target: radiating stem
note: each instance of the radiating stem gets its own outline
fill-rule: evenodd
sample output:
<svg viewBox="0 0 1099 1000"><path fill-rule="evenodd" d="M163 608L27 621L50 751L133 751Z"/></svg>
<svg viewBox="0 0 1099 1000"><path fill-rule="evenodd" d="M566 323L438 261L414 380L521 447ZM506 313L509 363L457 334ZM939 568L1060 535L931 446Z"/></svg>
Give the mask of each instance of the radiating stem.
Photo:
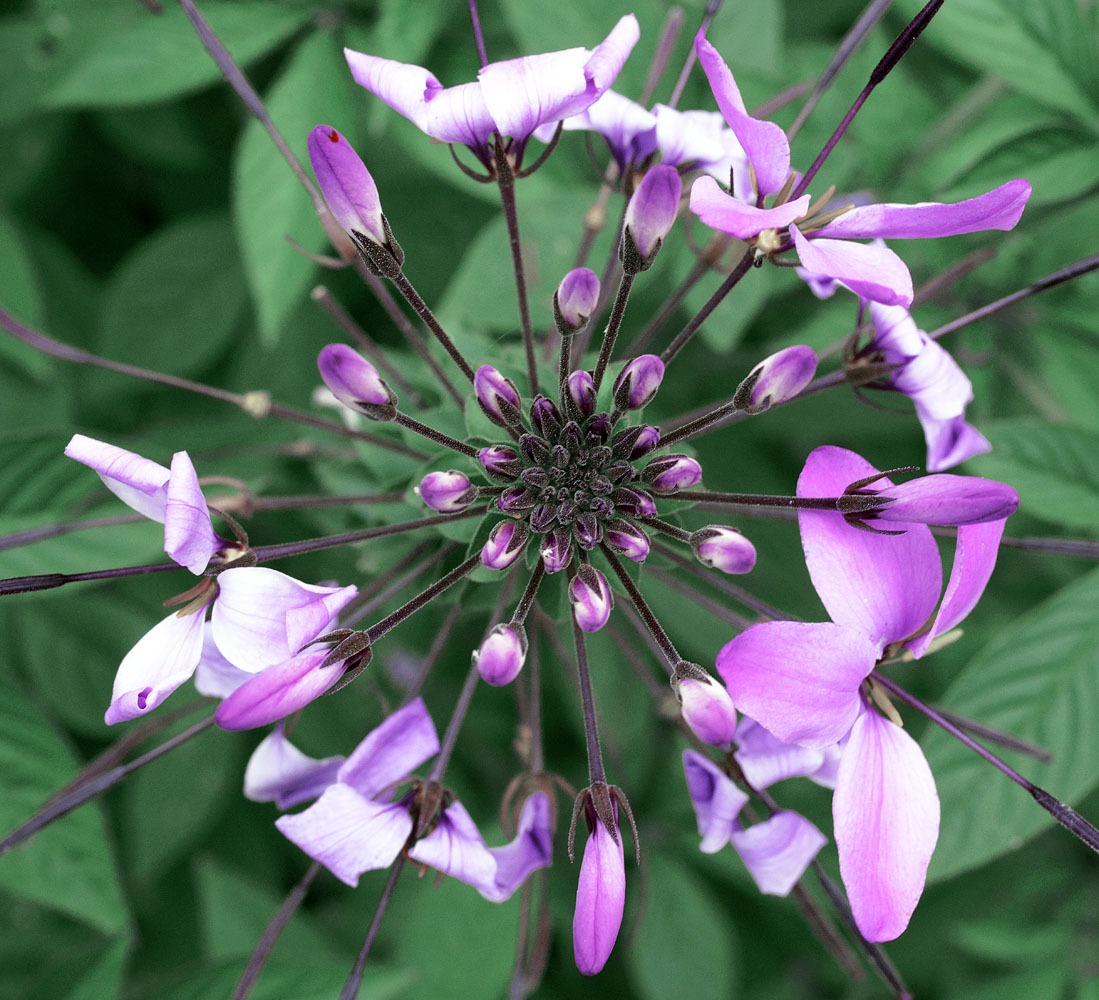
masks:
<svg viewBox="0 0 1099 1000"><path fill-rule="evenodd" d="M673 6L667 12L661 27L658 43L648 70L642 92L637 102L644 107L648 106L664 73L680 32L684 18L683 7ZM691 62L689 56L681 78L689 73ZM669 106L674 107L675 103L670 101Z"/></svg>
<svg viewBox="0 0 1099 1000"><path fill-rule="evenodd" d="M511 623L522 625L525 621L535 600L537 592L545 574L545 564L543 560L539 559L530 574L524 591L512 617Z"/></svg>
<svg viewBox="0 0 1099 1000"><path fill-rule="evenodd" d="M357 598L346 606L341 613L341 621L346 628L361 620L381 607L391 598L447 557L457 548L457 543L451 543L438 547L437 542L433 540L418 546L410 553L373 582L370 588L363 588ZM423 558L425 552L430 553Z"/></svg>
<svg viewBox="0 0 1099 1000"><path fill-rule="evenodd" d="M690 500L718 504L726 504L736 506L750 506L779 507L795 509L824 510L836 511L841 509L841 504L857 503L861 500L867 502L863 510L845 509L845 513L867 513L874 510L876 497L872 495L851 495L843 497L809 497L729 493L698 490L681 490L674 495L677 500Z"/></svg>
<svg viewBox="0 0 1099 1000"><path fill-rule="evenodd" d="M472 25L479 61L480 68L484 68L488 63L487 53L476 0L469 0L469 8Z"/></svg>
<svg viewBox="0 0 1099 1000"><path fill-rule="evenodd" d="M419 671L414 682L409 686L406 699L410 700L418 695L422 690L439 657L449 641L454 628L463 610L461 604L455 603L445 617L428 650L424 657Z"/></svg>
<svg viewBox="0 0 1099 1000"><path fill-rule="evenodd" d="M587 752L589 781L593 784L597 782L605 783L606 779L602 756L598 725L587 656L586 644L583 632L573 617L573 631L579 684L584 718L585 740Z"/></svg>
<svg viewBox="0 0 1099 1000"><path fill-rule="evenodd" d="M610 318L605 329L593 377L595 391L598 392L621 326L630 292L636 275L624 273L621 278Z"/></svg>
<svg viewBox="0 0 1099 1000"><path fill-rule="evenodd" d="M394 629L405 620L473 571L480 563L480 553L477 552L391 614L366 630L367 636L372 644Z"/></svg>
<svg viewBox="0 0 1099 1000"><path fill-rule="evenodd" d="M687 324L660 356L662 361L667 365L685 346L709 316L752 267L753 255L749 249L703 307Z"/></svg>
<svg viewBox="0 0 1099 1000"><path fill-rule="evenodd" d="M446 332L442 328L435 316L402 271L392 280L397 288L415 311L468 380L472 383L474 376L473 369Z"/></svg>
<svg viewBox="0 0 1099 1000"><path fill-rule="evenodd" d="M740 630L748 628L752 623L749 619L730 610L721 603L701 593L677 575L658 568L653 568L649 570L653 577L688 598L693 606L699 607L708 613Z"/></svg>
<svg viewBox="0 0 1099 1000"><path fill-rule="evenodd" d="M657 644L670 666L674 666L681 658L674 644L653 613L637 587L626 571L623 565L609 548L603 543L602 548L604 556L617 576L645 626Z"/></svg>
<svg viewBox="0 0 1099 1000"><path fill-rule="evenodd" d="M712 268L712 264L705 257L701 257L696 262L687 276L664 301L659 310L642 329L631 343L631 351L635 356L643 352L655 335L672 316L691 290Z"/></svg>
<svg viewBox="0 0 1099 1000"><path fill-rule="evenodd" d="M354 1000L358 995L367 960L377 933L405 862L404 854L398 856L391 870L363 944L355 964L340 993L339 1000Z"/></svg>
<svg viewBox="0 0 1099 1000"><path fill-rule="evenodd" d="M692 43L687 57L668 100L668 106L676 108L697 59L695 48ZM699 27L699 31L705 34L717 13L722 5L722 0L709 0Z"/></svg>
<svg viewBox="0 0 1099 1000"><path fill-rule="evenodd" d="M397 424L406 428L437 444L451 449L467 457L476 458L478 453L476 449L461 441L431 427L402 412L398 411L394 419Z"/></svg>
<svg viewBox="0 0 1099 1000"><path fill-rule="evenodd" d="M507 176L498 170L498 184L508 232L527 367L529 387L532 395L538 395L539 387L533 331L531 321L515 194L514 177L509 168Z"/></svg>

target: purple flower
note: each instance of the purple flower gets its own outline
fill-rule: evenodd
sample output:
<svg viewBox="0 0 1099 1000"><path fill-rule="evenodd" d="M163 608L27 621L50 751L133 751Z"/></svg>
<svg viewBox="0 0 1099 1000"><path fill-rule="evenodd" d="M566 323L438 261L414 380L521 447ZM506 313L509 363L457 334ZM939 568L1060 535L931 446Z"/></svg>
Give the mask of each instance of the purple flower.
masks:
<svg viewBox="0 0 1099 1000"><path fill-rule="evenodd" d="M697 738L707 744L721 748L729 748L735 734L737 721L734 704L725 687L710 677L698 665L682 662L676 666L672 681L672 685L680 704L684 720Z"/></svg>
<svg viewBox="0 0 1099 1000"><path fill-rule="evenodd" d="M578 970L585 975L595 975L603 968L615 944L623 919L625 895L625 877L623 843L620 831L611 832L599 817L589 822L589 836L585 846L578 883L573 925L574 955ZM617 816L617 804L613 808Z"/></svg>
<svg viewBox="0 0 1099 1000"><path fill-rule="evenodd" d="M487 417L499 426L509 426L518 422L520 418L519 408L521 401L515 385L492 366L482 365L475 373L473 385L476 398L480 407Z"/></svg>
<svg viewBox="0 0 1099 1000"><path fill-rule="evenodd" d="M647 354L636 357L627 363L615 381L613 389L613 395L617 408L624 410L638 410L644 408L655 396L659 389L663 379L665 368L663 361L656 355Z"/></svg>
<svg viewBox="0 0 1099 1000"><path fill-rule="evenodd" d="M465 144L487 167L492 161L488 140L493 132L514 141L513 154L519 156L527 139L539 126L575 115L587 109L610 88L638 39L639 29L635 16L627 15L618 22L604 41L592 51L577 48L492 63L480 69L477 82L446 88L427 69L344 49L354 80L432 137L443 142Z"/></svg>
<svg viewBox="0 0 1099 1000"><path fill-rule="evenodd" d="M319 796L326 788L337 780L337 774L345 759L342 755L317 759L308 756L292 744L286 736L283 726L279 724L253 751L245 771L244 780L244 794L249 800L259 802L274 802L279 810L285 810Z"/></svg>
<svg viewBox="0 0 1099 1000"><path fill-rule="evenodd" d="M871 707L865 682L888 646L903 645L919 658L935 637L958 624L974 608L994 567L1003 521L961 526L958 531L957 552L941 606L942 570L936 542L925 524L904 524L903 534L889 535L852 529L838 512L803 510L798 515L810 578L833 621L824 623L770 622L752 626L729 642L718 655L718 668L738 706L782 741L821 751L846 738L837 774L833 814L842 875L859 929L871 941L891 940L903 931L919 898L938 832L939 803L931 773L918 746L903 730ZM877 474L861 456L829 445L811 453L798 483L798 496L837 496L848 484Z"/></svg>
<svg viewBox="0 0 1099 1000"><path fill-rule="evenodd" d="M481 557L482 564L491 570L502 570L511 566L522 553L529 535L529 530L525 523L512 520L498 522L490 533L489 537L482 548Z"/></svg>
<svg viewBox="0 0 1099 1000"><path fill-rule="evenodd" d="M697 558L705 565L723 572L736 575L748 573L754 568L756 561L756 551L754 545L737 530L729 527L711 525L694 531L690 537L690 544Z"/></svg>
<svg viewBox="0 0 1099 1000"><path fill-rule="evenodd" d="M597 397L591 373L585 370L576 370L569 375L566 381L566 390L569 398L583 417L591 416L595 411Z"/></svg>
<svg viewBox="0 0 1099 1000"><path fill-rule="evenodd" d="M598 631L606 625L614 604L613 595L605 576L588 563L581 563L568 588L569 599L575 620L582 631L589 633Z"/></svg>
<svg viewBox="0 0 1099 1000"><path fill-rule="evenodd" d="M642 478L654 492L673 493L696 485L702 480L702 467L696 460L687 455L673 454L654 459L642 471Z"/></svg>
<svg viewBox="0 0 1099 1000"><path fill-rule="evenodd" d="M600 291L599 277L591 269L581 267L569 271L561 281L554 298L555 313L564 324L563 336L566 330L571 333L576 333L585 328L598 303Z"/></svg>
<svg viewBox="0 0 1099 1000"><path fill-rule="evenodd" d="M732 191L739 198L746 201L752 198L752 181L747 158L734 132L728 128L720 112L694 110L682 111L659 104L653 108L656 119L656 140L664 163L684 169L699 170L727 184L732 180Z"/></svg>
<svg viewBox="0 0 1099 1000"><path fill-rule="evenodd" d="M784 403L800 393L811 381L817 369L817 354L811 347L799 345L783 349L762 361L739 386L734 396L734 401L738 407L752 414L764 412L773 405Z"/></svg>
<svg viewBox="0 0 1099 1000"><path fill-rule="evenodd" d="M597 101L580 113L565 119L562 124L565 130L583 130L596 132L604 138L620 171L625 172L631 164L639 163L656 150L657 117L642 106L612 90L607 90ZM551 126L544 126L538 132L539 138L549 139L552 134Z"/></svg>

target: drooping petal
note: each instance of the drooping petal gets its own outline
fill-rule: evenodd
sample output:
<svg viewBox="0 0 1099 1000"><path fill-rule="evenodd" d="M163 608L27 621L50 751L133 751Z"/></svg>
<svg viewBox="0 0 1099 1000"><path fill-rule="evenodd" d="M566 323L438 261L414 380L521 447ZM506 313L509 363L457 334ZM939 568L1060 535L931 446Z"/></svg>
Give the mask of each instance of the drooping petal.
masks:
<svg viewBox="0 0 1099 1000"><path fill-rule="evenodd" d="M348 886L355 887L362 872L387 868L398 856L412 830L412 821L406 806L401 803L386 805L365 799L348 786L339 783L329 786L312 806L300 813L280 817L275 823L280 832L312 858L321 863Z"/></svg>
<svg viewBox="0 0 1099 1000"><path fill-rule="evenodd" d="M868 245L841 240L820 238L806 239L794 225L790 229L802 267L816 279L826 278L835 279L855 293L868 299L894 305L910 306L914 295L911 276L904 262L886 246Z"/></svg>
<svg viewBox="0 0 1099 1000"><path fill-rule="evenodd" d="M798 517L806 562L813 584L831 618L840 625L863 632L881 649L884 644L910 635L925 623L934 609L942 589L941 563L934 537L925 525L896 523L887 527L904 531L899 535L874 534L848 525L841 514L829 511L801 510ZM797 484L798 497L838 497L849 484L874 475L878 471L856 453L833 446L820 446L810 454ZM888 478L871 485L875 490L889 487Z"/></svg>
<svg viewBox="0 0 1099 1000"><path fill-rule="evenodd" d="M173 614L159 623L143 636L127 654L118 668L114 682L111 704L104 719L108 725L141 716L152 710L192 676L201 656L204 627L204 610L185 615Z"/></svg>
<svg viewBox="0 0 1099 1000"><path fill-rule="evenodd" d="M777 896L787 896L800 879L827 839L810 821L793 811L780 810L764 821L746 829L734 831L731 837L732 844L762 893Z"/></svg>
<svg viewBox="0 0 1099 1000"><path fill-rule="evenodd" d="M714 47L699 33L695 41L697 55L722 113L744 150L756 174L760 194L765 196L779 190L790 172L790 149L786 135L777 124L752 118L747 114L743 100L730 70Z"/></svg>
<svg viewBox="0 0 1099 1000"><path fill-rule="evenodd" d="M199 484L197 474L186 452L178 452L173 457L170 478L167 485L165 513L165 551L173 560L196 574L201 574L222 544L213 528L206 501Z"/></svg>
<svg viewBox="0 0 1099 1000"><path fill-rule="evenodd" d="M354 586L339 588L305 584L287 575L265 567L241 567L227 570L218 576L219 594L211 619L215 639L223 655L241 669L256 670L287 660L324 631L336 615L358 592Z"/></svg>
<svg viewBox="0 0 1099 1000"><path fill-rule="evenodd" d="M1017 224L1031 192L1031 185L1023 179L1016 179L980 196L957 203L880 204L857 207L845 213L820 230L822 236L844 238L908 238L943 237L993 229L1009 231Z"/></svg>
<svg viewBox="0 0 1099 1000"><path fill-rule="evenodd" d="M994 568L1005 523L1003 520L959 527L953 565L942 603L932 626L926 634L907 646L917 658L923 655L934 638L959 624L973 609L981 597Z"/></svg>
<svg viewBox="0 0 1099 1000"><path fill-rule="evenodd" d="M777 621L753 625L730 641L718 654L717 666L736 705L782 741L818 750L836 742L848 732L860 709L859 687L876 663L880 648L860 631L830 623L808 623Z"/></svg>
<svg viewBox="0 0 1099 1000"><path fill-rule="evenodd" d="M625 880L623 845L621 834L616 840L598 819L586 843L579 876L573 925L574 955L578 970L585 975L595 975L603 968L612 951L620 929L624 912Z"/></svg>
<svg viewBox="0 0 1099 1000"><path fill-rule="evenodd" d="M806 195L775 208L761 209L740 200L726 193L711 176L703 176L696 179L691 189L689 208L707 226L740 239L748 239L770 229L784 229L796 220L804 216L809 207L810 196Z"/></svg>
<svg viewBox="0 0 1099 1000"><path fill-rule="evenodd" d="M532 795L525 802L520 813L515 837L510 843L498 848L488 848L496 861L496 871L494 884L491 890L480 889L481 894L494 903L505 901L522 885L533 871L550 865L552 861L552 810L548 796L540 792Z"/></svg>
<svg viewBox="0 0 1099 1000"><path fill-rule="evenodd" d="M893 499L892 503L875 512L875 517L883 521L911 522L940 525L961 525L985 523L993 521L1002 522L1018 508L1019 498L1015 490L1006 484L978 477L947 474L936 474L908 481L882 490L879 495Z"/></svg>
<svg viewBox="0 0 1099 1000"><path fill-rule="evenodd" d="M818 749L810 749L782 741L753 719L743 716L736 738L737 746L734 756L751 786L758 789L765 789L778 782L791 777L803 777L814 776L826 765L825 751Z"/></svg>
<svg viewBox="0 0 1099 1000"><path fill-rule="evenodd" d="M205 697L224 699L254 676L254 672L243 670L230 663L219 651L213 638L212 629L206 628L204 631L201 657L195 671L194 680L196 690Z"/></svg>
<svg viewBox="0 0 1099 1000"><path fill-rule="evenodd" d="M101 441L78 434L71 439L63 454L95 470L105 485L128 506L154 521L163 522L165 518L166 488L171 472L161 465L136 454Z"/></svg>
<svg viewBox="0 0 1099 1000"><path fill-rule="evenodd" d="M496 127L484 99L483 89L479 83L472 82L428 93L425 130L430 136L443 142L463 144L483 154L489 137Z"/></svg>
<svg viewBox="0 0 1099 1000"><path fill-rule="evenodd" d="M991 451L991 443L961 416L945 420L924 417L917 408L927 444L927 467L930 472L939 472L953 467L976 455Z"/></svg>
<svg viewBox="0 0 1099 1000"><path fill-rule="evenodd" d="M338 770L345 759L342 755L319 759L308 756L291 743L280 724L253 751L246 768L244 778L244 794L249 800L259 802L275 802L279 810L286 810L302 802L317 798L330 785L335 783Z"/></svg>
<svg viewBox="0 0 1099 1000"><path fill-rule="evenodd" d="M460 802L453 802L444 810L431 833L416 842L408 851L409 858L432 867L482 891L492 892L495 886L496 864L473 820Z"/></svg>
<svg viewBox="0 0 1099 1000"><path fill-rule="evenodd" d="M707 854L715 853L727 844L736 827L737 817L750 797L735 785L729 777L710 759L692 750L684 750L683 755L683 765L689 795L696 814L698 831L702 839L699 850Z"/></svg>
<svg viewBox="0 0 1099 1000"><path fill-rule="evenodd" d="M866 710L853 727L840 767L833 803L834 832L839 854L840 871L856 923L869 942L891 941L905 930L923 890L926 873L938 836L940 807L932 773L918 745L906 732L873 711Z"/></svg>
<svg viewBox="0 0 1099 1000"><path fill-rule="evenodd" d="M223 729L238 730L255 728L281 720L318 698L339 680L343 672L340 663L320 669L328 650L311 650L260 671L223 701L215 713L216 722Z"/></svg>
<svg viewBox="0 0 1099 1000"><path fill-rule="evenodd" d="M377 57L345 48L344 55L355 81L421 129L427 131L427 97L444 88L434 75L422 67Z"/></svg>
<svg viewBox="0 0 1099 1000"><path fill-rule="evenodd" d="M612 90L608 90L594 103L584 111L565 119L563 127L566 131L577 130L587 130L597 132L605 139L620 169L624 169L629 163L639 161L654 151L656 144L656 116L642 106Z"/></svg>
<svg viewBox="0 0 1099 1000"><path fill-rule="evenodd" d="M355 789L366 797L375 798L391 785L407 777L419 766L438 752L440 747L436 730L422 698L416 698L389 716L364 738L348 758L339 773L339 780Z"/></svg>

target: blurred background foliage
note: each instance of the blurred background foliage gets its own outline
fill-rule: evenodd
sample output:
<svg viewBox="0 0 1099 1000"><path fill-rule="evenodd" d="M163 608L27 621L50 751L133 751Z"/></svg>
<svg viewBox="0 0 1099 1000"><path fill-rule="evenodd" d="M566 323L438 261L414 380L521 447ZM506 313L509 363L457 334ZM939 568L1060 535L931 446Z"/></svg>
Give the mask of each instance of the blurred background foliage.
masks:
<svg viewBox="0 0 1099 1000"><path fill-rule="evenodd" d="M156 16L135 0L31 0L5 5L0 25L0 304L56 338L112 358L310 409L317 349L340 335L308 294L322 280L380 343L397 345L390 323L353 274L323 270L289 244L324 253L328 245L300 185L221 77L177 5ZM307 863L273 828L274 810L239 796L242 768L259 735L208 732L0 861L0 996L25 998L202 1000L228 996L265 923ZM960 199L1021 174L1035 194L1017 231L902 245L918 286L974 255L991 257L918 304L917 321L927 330L1096 250L1099 143L1099 6L1092 0L952 0L859 116L818 182L897 201ZM445 150L350 82L341 45L429 66L447 84L471 79L477 66L464 1L203 0L199 7L245 69L300 158L309 127L325 121L350 135L378 181L387 215L408 253L407 273L466 350L480 361L514 357L514 292L495 192L464 179ZM592 649L610 769L639 814L645 865L630 873L624 933L603 977L585 982L573 968L569 930L576 877L559 828L552 882L556 932L541 996L867 998L887 993L872 974L854 983L817 943L791 902L760 897L733 853L702 857L680 771L681 736L657 719L649 693L604 635ZM1095 861L1019 790L938 731L922 739L943 797L943 829L927 892L907 934L888 949L918 998L1099 998L1099 880ZM88 472L60 454L75 430L160 459L187 448L202 474L239 477L258 495L377 490L408 481L409 462L348 441L245 415L230 406L44 357L0 336L0 536L119 509ZM920 695L1049 748L1053 763L1008 758L1054 793L1099 818L1099 572L1085 563L1006 548L990 589L959 643L896 676ZM1024 499L1009 534L1094 537L1099 518L1098 278L1094 274L968 328L948 341L976 385L972 419L996 446L970 470L1014 483ZM119 736L101 722L116 665L180 582L162 577L8 598L0 606L6 654L0 664L0 833L12 828ZM511 971L519 901L493 907L463 885L405 878L383 926L362 997L502 996ZM882 468L922 462L923 440L911 413L883 414L840 390L697 441L710 488L789 493L808 450L824 442L856 448ZM737 288L670 373L657 405L666 418L727 395L757 359L786 343L833 346L853 329L851 297L818 303L790 273L767 268ZM728 0L709 35L735 71L750 108L820 74L862 4ZM324 874L275 950L254 997L333 998L351 965L385 879L376 872L352 892ZM518 193L538 326L549 327L548 296L570 262L605 159L576 133ZM297 739L312 754L346 753L379 718L437 629L444 608L400 631L354 688L305 714ZM579 0L482 2L489 58L596 43L622 12ZM484 825L516 769L513 693L484 689L477 695L448 780ZM158 528L147 523L76 533L0 552L0 575L83 570L158 560ZM899 0L822 98L794 145L795 164L809 164L918 0ZM744 523L761 554L752 589L788 612L820 617L790 522ZM583 784L583 743L572 668L543 646L550 768ZM247 522L253 541L269 544L388 519L415 506L259 513ZM471 583L459 598L472 609L437 668L426 698L443 726L496 593ZM650 575L645 590L689 655L709 666L730 628ZM400 541L292 560L285 569L305 579L366 583L411 547ZM682 226L631 302L626 335L654 311L692 262ZM639 0L642 39L616 88L637 95L668 4ZM830 830L827 792L792 786L779 797ZM705 4L687 0L685 28L657 99L665 99ZM680 107L714 107L697 72ZM708 297L716 278L689 295L680 322ZM774 113L789 125L797 102Z"/></svg>

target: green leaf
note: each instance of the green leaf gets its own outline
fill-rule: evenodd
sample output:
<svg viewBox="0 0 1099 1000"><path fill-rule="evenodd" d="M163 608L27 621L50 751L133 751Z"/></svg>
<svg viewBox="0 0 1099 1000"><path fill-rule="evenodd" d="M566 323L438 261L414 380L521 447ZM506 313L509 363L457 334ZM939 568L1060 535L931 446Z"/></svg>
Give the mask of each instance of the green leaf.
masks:
<svg viewBox="0 0 1099 1000"><path fill-rule="evenodd" d="M311 252L321 252L328 244L309 197L260 124L250 120L238 148L233 171L233 214L246 274L256 307L262 339L270 346L276 342L290 316L301 303L313 280L316 266L287 242L288 235ZM307 164L306 146L308 133L317 123L330 122L341 129L353 116L350 78L338 46L333 37L319 31L303 40L266 96L269 114L300 161Z"/></svg>
<svg viewBox="0 0 1099 1000"><path fill-rule="evenodd" d="M330 1000L339 994L350 970L350 965L321 965L310 959L291 963L269 962L264 968L258 981L249 996L250 1000ZM232 994L244 969L240 959L190 975L179 987L157 995L163 1000L224 1000ZM359 1000L389 1000L403 995L409 983L409 975L372 964L357 996Z"/></svg>
<svg viewBox="0 0 1099 1000"><path fill-rule="evenodd" d="M189 19L177 4L165 4L162 15L141 17L125 29L102 36L47 94L46 103L55 107L130 106L158 101L200 89L222 78L220 69L203 48ZM245 2L220 2L205 0L199 10L239 65L245 65L284 41L305 22L309 11L275 3Z"/></svg>
<svg viewBox="0 0 1099 1000"><path fill-rule="evenodd" d="M1074 529L1093 529L1099 521L1099 435L1070 425L1048 424L1036 418L1025 417L998 422L982 427L993 446L992 452L972 460L973 470L983 476L1008 482L1020 493L1022 509L1028 514Z"/></svg>
<svg viewBox="0 0 1099 1000"><path fill-rule="evenodd" d="M121 938L111 943L107 949L101 953L101 957L88 968L79 984L67 994L65 1000L111 1000L120 996L123 982L123 969L129 945L128 938Z"/></svg>
<svg viewBox="0 0 1099 1000"><path fill-rule="evenodd" d="M1094 682L1099 673L1099 569L1095 569L1004 629L1000 635L974 658L943 696L942 702L953 711L1043 747L1054 755L1049 765L1006 751L997 751L1026 776L1063 801L1076 802L1099 782L1094 761L1099 758L1099 732L1094 721L1099 713L1099 689ZM933 771L943 806L940 836L928 878L942 880L975 867L1018 847L1055 821L1024 791L946 733L935 729L922 742Z"/></svg>
<svg viewBox="0 0 1099 1000"><path fill-rule="evenodd" d="M16 894L69 915L111 936L127 927L128 918L101 813L93 803L43 829L35 837L0 858L0 886ZM31 817L45 801L75 775L77 769L72 756L39 710L9 678L0 674L0 773L4 774L5 792L0 798L0 827L6 834Z"/></svg>
<svg viewBox="0 0 1099 1000"><path fill-rule="evenodd" d="M0 212L0 306L27 325L37 327L44 323L44 313L41 292L33 268L17 229L5 215ZM0 335L0 365L13 367L38 379L50 370L51 362L47 357L3 331Z"/></svg>

